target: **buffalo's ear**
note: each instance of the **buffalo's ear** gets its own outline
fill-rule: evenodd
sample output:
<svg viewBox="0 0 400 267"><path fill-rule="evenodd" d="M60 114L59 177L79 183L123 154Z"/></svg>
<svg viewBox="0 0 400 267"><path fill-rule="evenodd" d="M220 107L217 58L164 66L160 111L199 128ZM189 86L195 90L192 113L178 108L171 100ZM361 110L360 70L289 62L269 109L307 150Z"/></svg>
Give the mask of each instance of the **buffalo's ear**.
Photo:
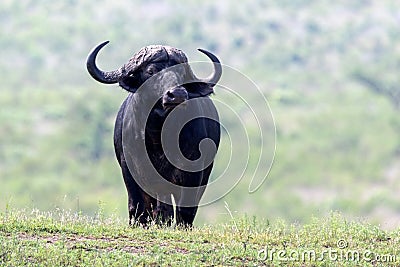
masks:
<svg viewBox="0 0 400 267"><path fill-rule="evenodd" d="M124 89L132 93L135 93L139 87L136 81L137 80L133 78L128 76L128 77L120 81L119 80L119 85Z"/></svg>
<svg viewBox="0 0 400 267"><path fill-rule="evenodd" d="M191 95L193 97L202 97L210 95L210 94L214 93L213 86L212 88L209 84L200 82L196 82L194 83L190 83L185 86L187 86L187 90L190 96Z"/></svg>
<svg viewBox="0 0 400 267"><path fill-rule="evenodd" d="M212 87L209 85L205 83L201 83L200 90L199 89L201 96L207 96L213 93L214 93L213 87Z"/></svg>

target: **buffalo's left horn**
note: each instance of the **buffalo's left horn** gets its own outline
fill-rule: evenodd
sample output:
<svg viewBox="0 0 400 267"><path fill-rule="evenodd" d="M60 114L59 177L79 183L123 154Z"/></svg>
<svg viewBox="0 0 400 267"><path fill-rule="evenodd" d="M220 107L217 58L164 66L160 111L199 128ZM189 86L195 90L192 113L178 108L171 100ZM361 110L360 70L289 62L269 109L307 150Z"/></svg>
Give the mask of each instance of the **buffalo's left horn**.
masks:
<svg viewBox="0 0 400 267"><path fill-rule="evenodd" d="M206 55L213 63L214 68L214 72L207 78L203 79L201 79L202 82L210 84L212 86L213 86L218 83L219 79L221 78L222 72L222 68L221 64L219 60L215 55L210 52L203 49L198 49L198 50Z"/></svg>
<svg viewBox="0 0 400 267"><path fill-rule="evenodd" d="M87 59L87 69L90 75L96 80L102 83L109 84L113 84L118 82L121 78L123 74L122 69L123 68L117 69L119 70L110 71L106 72L99 69L96 65L96 57L98 53L103 47L109 43L109 41L105 41L94 48L90 53Z"/></svg>

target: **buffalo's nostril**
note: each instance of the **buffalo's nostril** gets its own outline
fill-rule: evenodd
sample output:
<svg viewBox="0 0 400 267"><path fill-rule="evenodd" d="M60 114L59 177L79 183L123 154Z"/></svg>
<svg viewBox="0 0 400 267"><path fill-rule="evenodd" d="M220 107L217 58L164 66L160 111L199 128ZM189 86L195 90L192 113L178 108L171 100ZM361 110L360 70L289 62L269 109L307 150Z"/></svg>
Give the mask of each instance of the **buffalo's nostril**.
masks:
<svg viewBox="0 0 400 267"><path fill-rule="evenodd" d="M173 99L175 98L173 93L171 91L167 91L167 94L168 98Z"/></svg>

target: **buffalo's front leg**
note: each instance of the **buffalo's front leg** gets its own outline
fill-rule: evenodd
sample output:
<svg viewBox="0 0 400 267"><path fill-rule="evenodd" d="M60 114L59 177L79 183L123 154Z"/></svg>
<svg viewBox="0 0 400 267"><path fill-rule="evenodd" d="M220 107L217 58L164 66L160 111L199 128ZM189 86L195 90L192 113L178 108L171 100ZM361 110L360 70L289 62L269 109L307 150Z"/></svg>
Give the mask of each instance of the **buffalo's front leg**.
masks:
<svg viewBox="0 0 400 267"><path fill-rule="evenodd" d="M187 191L189 190L182 189L180 200L178 204L177 211L177 224L179 225L188 226L192 226L196 213L197 213L198 205L203 194L205 190L205 187L199 187L196 193L193 193L193 191ZM190 204L193 206L188 206L186 205Z"/></svg>
<svg viewBox="0 0 400 267"><path fill-rule="evenodd" d="M186 207L182 206L178 206L177 209L177 223L178 225L189 226L189 227L192 226L195 216L197 212L198 206ZM185 196L185 194L182 194L182 201L195 201L197 200L189 196Z"/></svg>
<svg viewBox="0 0 400 267"><path fill-rule="evenodd" d="M131 174L124 158L122 158L121 163L121 168L124 181L127 190L128 196L128 203L129 221L129 225L132 225L133 221L134 220L142 224L146 223L148 219L148 215L145 212L145 205L141 190Z"/></svg>
<svg viewBox="0 0 400 267"><path fill-rule="evenodd" d="M177 223L186 226L192 226L195 216L197 212L199 203L204 193L213 165L212 162L209 166L202 171L193 174L192 179L188 181L184 181L183 185L186 187L194 188L190 191L183 188L182 189L177 209Z"/></svg>
<svg viewBox="0 0 400 267"><path fill-rule="evenodd" d="M168 204L171 197L171 195L159 195L157 198L157 204L155 209L153 212L154 219L159 222L166 223L167 225L171 225L174 216L173 207L173 206Z"/></svg>

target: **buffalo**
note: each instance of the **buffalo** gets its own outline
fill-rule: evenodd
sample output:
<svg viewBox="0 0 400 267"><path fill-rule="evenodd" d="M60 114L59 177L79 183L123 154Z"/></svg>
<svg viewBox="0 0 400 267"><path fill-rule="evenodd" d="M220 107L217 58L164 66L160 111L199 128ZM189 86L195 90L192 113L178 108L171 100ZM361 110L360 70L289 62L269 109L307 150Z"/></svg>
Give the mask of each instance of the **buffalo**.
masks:
<svg viewBox="0 0 400 267"><path fill-rule="evenodd" d="M208 51L199 48L211 61L214 69L212 74L206 78L199 78L195 76L185 54L180 50L169 46L159 45L146 46L133 55L129 61L116 70L110 71L100 70L96 65L96 58L99 52L109 42L106 41L95 47L90 53L87 59L87 70L94 79L103 84L117 84L129 92L117 115L114 130L114 145L116 157L121 169L128 196L129 224L136 223L143 225L153 222L167 224L175 223L187 226L192 226L201 199L208 182L220 140L220 127L217 110L209 97L222 74L222 67L217 57Z"/></svg>

